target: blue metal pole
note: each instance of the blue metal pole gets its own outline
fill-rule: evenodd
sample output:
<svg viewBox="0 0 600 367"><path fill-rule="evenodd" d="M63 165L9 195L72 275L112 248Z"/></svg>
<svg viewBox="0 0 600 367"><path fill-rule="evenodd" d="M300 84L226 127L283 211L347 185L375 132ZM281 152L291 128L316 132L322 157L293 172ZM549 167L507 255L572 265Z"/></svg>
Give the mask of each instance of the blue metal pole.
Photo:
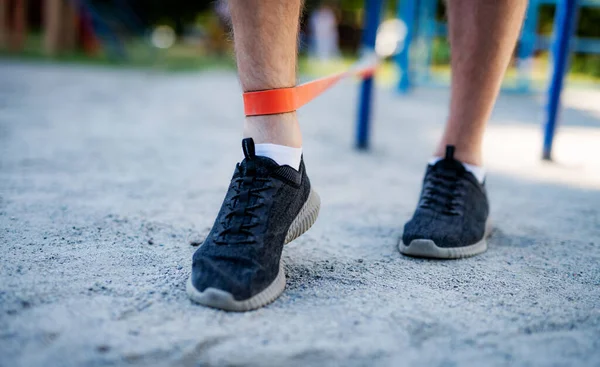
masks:
<svg viewBox="0 0 600 367"><path fill-rule="evenodd" d="M537 33L537 29L539 14L539 0L529 0L529 4L521 33L520 41L518 50L517 71L517 92L522 93L529 93L531 86L533 59L534 53L536 49Z"/></svg>
<svg viewBox="0 0 600 367"><path fill-rule="evenodd" d="M373 85L373 76L364 79L361 85L359 101L358 116L356 136L356 149L367 149L369 144L369 130L371 110ZM374 51L378 27L380 22L382 7L385 0L365 0L365 5L364 28L362 39L362 48L361 52L369 51L370 52Z"/></svg>
<svg viewBox="0 0 600 367"><path fill-rule="evenodd" d="M402 49L397 56L396 59L399 71L398 93L405 94L411 89L410 52L411 42L415 32L415 22L418 0L400 0L398 7L398 17L406 24L407 32Z"/></svg>
<svg viewBox="0 0 600 367"><path fill-rule="evenodd" d="M423 83L429 83L431 80L431 72L434 37L435 35L437 23L436 18L436 13L438 2L437 0L420 0L419 9L419 18L418 23L420 36L418 40L418 44L426 45L423 49L419 51L422 60L419 60L419 64L422 65L422 73Z"/></svg>
<svg viewBox="0 0 600 367"><path fill-rule="evenodd" d="M578 4L579 0L558 0L554 24L554 38L552 48L553 65L550 85L548 91L548 97L544 127L543 160L551 160L551 154L553 139L555 134L558 115L560 107L560 101L565 75L568 69L570 40L575 28L577 16Z"/></svg>
<svg viewBox="0 0 600 367"><path fill-rule="evenodd" d="M362 81L360 92L359 108L358 117L358 121L356 137L356 148L360 150L366 150L369 146L370 121L371 105L372 101L373 77L369 77Z"/></svg>

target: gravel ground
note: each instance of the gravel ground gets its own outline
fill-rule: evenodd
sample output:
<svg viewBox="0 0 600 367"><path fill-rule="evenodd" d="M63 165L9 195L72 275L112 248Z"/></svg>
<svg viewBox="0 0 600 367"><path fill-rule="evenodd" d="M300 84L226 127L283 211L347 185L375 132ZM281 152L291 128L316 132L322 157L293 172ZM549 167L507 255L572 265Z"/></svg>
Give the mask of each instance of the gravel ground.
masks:
<svg viewBox="0 0 600 367"><path fill-rule="evenodd" d="M240 152L241 104L238 85L234 73L173 74L3 62L0 71L0 366L206 366L210 365L333 366L458 366L600 366L600 109L598 92L572 91L567 95L562 127L556 146L557 164L539 162L541 98L504 95L499 102L486 137L486 157L495 230L487 254L459 261L429 261L402 257L395 246L416 202L424 166L442 129L449 95L446 90L422 90L402 99L386 89L378 91L372 151L362 154L351 149L356 92L353 81L345 82L301 111L308 173L322 198L321 216L313 228L284 250L288 285L282 297L264 309L243 314L219 312L192 304L184 293L195 242L207 235Z"/></svg>

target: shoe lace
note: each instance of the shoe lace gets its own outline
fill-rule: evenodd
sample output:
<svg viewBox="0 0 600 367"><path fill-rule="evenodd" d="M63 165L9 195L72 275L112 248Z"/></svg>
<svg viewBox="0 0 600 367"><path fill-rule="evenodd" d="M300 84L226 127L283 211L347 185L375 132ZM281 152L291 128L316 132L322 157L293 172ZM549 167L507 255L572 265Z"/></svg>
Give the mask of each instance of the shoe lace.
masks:
<svg viewBox="0 0 600 367"><path fill-rule="evenodd" d="M260 215L255 211L264 205L263 200L265 191L271 188L270 179L262 177L257 177L255 166L253 161L249 161L245 170L245 174L232 180L232 187L236 192L226 206L228 211L225 215L222 222L223 228L217 236L215 243L220 244L251 244L257 242L251 229L261 224L253 218L259 219ZM252 205L252 197L257 198ZM237 169L241 171L239 163ZM227 236L231 237L227 241Z"/></svg>
<svg viewBox="0 0 600 367"><path fill-rule="evenodd" d="M419 205L420 208L433 210L444 215L453 216L462 215L464 208L464 202L463 198L465 194L464 186L462 178L462 172L457 169L447 168L448 167L434 167L428 176L423 187L423 193Z"/></svg>

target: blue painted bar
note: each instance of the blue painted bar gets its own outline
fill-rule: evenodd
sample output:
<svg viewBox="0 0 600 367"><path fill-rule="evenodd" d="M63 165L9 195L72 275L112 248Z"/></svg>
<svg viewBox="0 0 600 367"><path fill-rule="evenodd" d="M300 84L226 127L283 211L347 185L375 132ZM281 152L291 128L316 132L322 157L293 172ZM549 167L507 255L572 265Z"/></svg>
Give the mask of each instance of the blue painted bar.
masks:
<svg viewBox="0 0 600 367"><path fill-rule="evenodd" d="M405 94L410 90L412 83L411 79L410 58L410 50L415 30L416 13L418 4L418 0L400 0L398 7L398 18L406 24L407 31L402 50L398 54L396 57L396 61L399 71L398 93Z"/></svg>
<svg viewBox="0 0 600 367"><path fill-rule="evenodd" d="M600 39L596 38L572 37L571 42L570 50L573 52L577 52L591 54L600 54ZM552 38L547 36L538 36L535 46L535 50L546 50L552 48Z"/></svg>
<svg viewBox="0 0 600 367"><path fill-rule="evenodd" d="M592 6L590 7L600 6L600 0L579 0L578 2L578 6ZM556 4L562 0L537 0L539 4Z"/></svg>
<svg viewBox="0 0 600 367"><path fill-rule="evenodd" d="M548 99L544 127L544 138L542 159L547 160L551 160L552 145L556 129L557 121L560 108L560 101L565 75L568 69L570 50L570 41L571 37L574 32L577 21L579 0L560 0L557 5L557 9L554 22L554 39L552 47L553 67L550 84L548 91Z"/></svg>
<svg viewBox="0 0 600 367"><path fill-rule="evenodd" d="M367 149L369 144L370 121L373 89L373 76L363 79L360 91L358 111L358 117L356 135L356 149ZM365 0L365 6L364 29L362 37L362 52L374 52L378 26L380 22L384 0Z"/></svg>
<svg viewBox="0 0 600 367"><path fill-rule="evenodd" d="M370 125L372 97L373 83L373 77L369 77L362 81L360 92L358 120L356 138L356 148L363 150L368 149L369 145Z"/></svg>
<svg viewBox="0 0 600 367"><path fill-rule="evenodd" d="M419 45L418 54L417 67L422 70L419 73L421 82L427 84L431 81L431 69L433 49L433 44L436 34L437 23L436 20L436 13L438 2L438 0L419 0L418 9L418 34L415 38L415 45Z"/></svg>
<svg viewBox="0 0 600 367"><path fill-rule="evenodd" d="M534 52L536 51L537 29L539 14L539 0L530 0L519 40L517 66L517 83L516 88L519 93L526 93L530 92L532 81L532 72Z"/></svg>

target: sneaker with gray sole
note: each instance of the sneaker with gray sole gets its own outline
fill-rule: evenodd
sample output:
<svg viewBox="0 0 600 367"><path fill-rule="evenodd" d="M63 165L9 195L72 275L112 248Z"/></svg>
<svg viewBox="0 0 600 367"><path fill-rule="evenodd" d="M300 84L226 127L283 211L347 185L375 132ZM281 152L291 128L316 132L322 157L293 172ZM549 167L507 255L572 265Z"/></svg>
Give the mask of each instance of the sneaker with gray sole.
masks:
<svg viewBox="0 0 600 367"><path fill-rule="evenodd" d="M489 207L485 184L478 181L473 174L466 170L462 163L454 158L454 146L447 146L445 157L433 165L428 166L424 179L420 199L417 207L411 220L405 224L404 231L399 246L399 251L405 255L430 258L449 259L468 257L484 252L487 248L486 238L490 232Z"/></svg>
<svg viewBox="0 0 600 367"><path fill-rule="evenodd" d="M320 206L319 196L312 189L302 160L299 171L286 165L280 166L269 158L255 155L253 139L243 139L242 146L245 159L237 165L222 207L208 236L193 256L192 272L187 285L187 293L193 301L202 305L229 311L246 311L262 307L273 301L283 292L286 282L283 264L281 257L284 244L291 242L309 229L316 220Z"/></svg>

